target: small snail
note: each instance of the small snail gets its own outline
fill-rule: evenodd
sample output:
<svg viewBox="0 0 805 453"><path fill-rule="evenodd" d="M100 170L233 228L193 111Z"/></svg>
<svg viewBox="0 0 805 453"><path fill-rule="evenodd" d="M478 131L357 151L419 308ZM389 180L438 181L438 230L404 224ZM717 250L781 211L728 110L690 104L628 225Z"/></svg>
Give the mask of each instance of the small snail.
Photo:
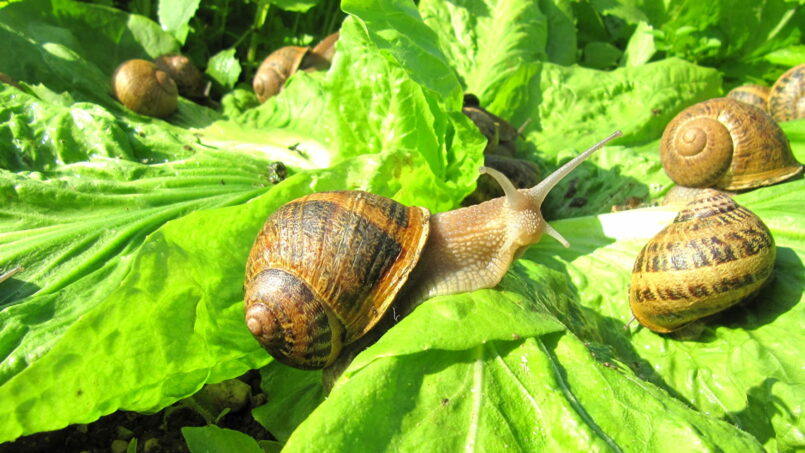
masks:
<svg viewBox="0 0 805 453"><path fill-rule="evenodd" d="M487 139L487 145L484 151L485 155L494 154L499 154L514 157L516 154L516 140L520 135L521 131L506 121L481 107L479 99L473 94L468 93L464 95L462 113L469 117Z"/></svg>
<svg viewBox="0 0 805 453"><path fill-rule="evenodd" d="M794 120L800 118L805 118L805 64L801 64L786 71L775 83L771 89L768 102L768 109L772 117L778 122Z"/></svg>
<svg viewBox="0 0 805 453"><path fill-rule="evenodd" d="M275 51L268 56L264 60L258 68L253 80L253 88L258 98L261 103L278 93L284 85L286 80L299 68L303 60L309 49L308 47L292 46L286 46Z"/></svg>
<svg viewBox="0 0 805 453"><path fill-rule="evenodd" d="M740 190L773 184L793 177L802 172L802 165L797 162L792 153L787 139L778 125L761 109L730 98L715 98L694 105L680 112L667 126L662 137L660 147L662 164L666 173L677 184L690 187L714 187L727 190Z"/></svg>
<svg viewBox="0 0 805 453"><path fill-rule="evenodd" d="M752 105L761 109L766 110L770 91L769 87L753 84L747 84L736 87L727 93L727 97Z"/></svg>
<svg viewBox="0 0 805 453"><path fill-rule="evenodd" d="M698 319L717 313L754 295L772 277L776 251L774 240L765 224L752 212L734 202L728 195L714 190L707 190L681 210L672 223L661 231L644 246L634 264L629 293L632 313L641 324L653 331L663 333L674 331Z"/></svg>
<svg viewBox="0 0 805 453"><path fill-rule="evenodd" d="M309 369L326 367L337 359L342 349L364 336L383 316L400 292L417 301L434 296L494 287L507 271L511 263L545 232L567 246L567 242L541 218L540 205L551 188L601 146L622 134L618 131L564 165L532 189L518 190L498 171L486 169L504 188L505 196L478 205L432 215L425 208L405 206L387 198L360 191L325 192L308 195L285 204L269 217L256 239L248 260L244 287L245 317L248 328L264 347L280 362L300 368Z"/></svg>
<svg viewBox="0 0 805 453"><path fill-rule="evenodd" d="M157 67L169 75L175 82L179 93L183 96L194 98L199 98L204 97L205 85L203 75L187 56L176 54L169 54L158 57L154 61Z"/></svg>
<svg viewBox="0 0 805 453"><path fill-rule="evenodd" d="M113 77L113 93L120 102L130 109L140 114L157 117L166 117L172 114L177 108L178 96L177 86L170 76L162 70L153 62L140 59L133 59L122 63L115 71Z"/></svg>
<svg viewBox="0 0 805 453"><path fill-rule="evenodd" d="M312 54L316 55L328 65L331 64L335 54L335 44L338 40L340 36L340 32L334 32L321 40L311 51Z"/></svg>

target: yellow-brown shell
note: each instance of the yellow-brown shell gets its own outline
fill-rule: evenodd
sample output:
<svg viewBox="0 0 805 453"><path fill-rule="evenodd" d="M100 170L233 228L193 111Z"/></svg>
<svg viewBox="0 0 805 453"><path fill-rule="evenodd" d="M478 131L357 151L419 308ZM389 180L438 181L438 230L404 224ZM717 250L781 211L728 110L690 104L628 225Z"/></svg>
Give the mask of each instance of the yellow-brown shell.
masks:
<svg viewBox="0 0 805 453"><path fill-rule="evenodd" d="M323 39L313 47L311 53L317 55L329 65L333 60L335 53L335 44L338 40L340 36L340 32L334 32Z"/></svg>
<svg viewBox="0 0 805 453"><path fill-rule="evenodd" d="M788 140L776 122L765 112L758 108L730 98L715 98L694 105L680 112L667 126L663 134L660 147L662 164L666 173L677 184L690 187L714 187L727 190L740 190L773 184L793 177L802 172L802 165L798 163L792 154Z"/></svg>
<svg viewBox="0 0 805 453"><path fill-rule="evenodd" d="M629 293L632 313L641 324L653 331L663 333L670 332L698 319L717 313L755 294L772 277L776 253L774 239L763 221L750 211L734 202L728 195L712 190L691 202L679 213L671 224L661 231L644 246L634 264Z"/></svg>
<svg viewBox="0 0 805 453"><path fill-rule="evenodd" d="M776 81L771 90L768 103L768 109L772 117L779 122L792 120L801 118L805 118L805 64L801 64L788 70Z"/></svg>
<svg viewBox="0 0 805 453"><path fill-rule="evenodd" d="M309 47L291 46L285 46L275 51L265 58L259 67L253 79L253 88L258 99L261 103L280 92L286 81L300 66L303 60L309 51Z"/></svg>
<svg viewBox="0 0 805 453"><path fill-rule="evenodd" d="M387 310L419 259L428 235L430 213L424 208L405 206L387 198L360 191L344 191L312 194L292 201L281 207L269 217L253 245L246 268L245 291L246 322L249 329L266 349L279 361L296 367L308 369L321 368L330 364L337 358L342 346L352 343L372 328Z"/></svg>
<svg viewBox="0 0 805 453"><path fill-rule="evenodd" d="M177 86L178 92L184 96L191 97L204 97L204 79L202 74L189 58L183 55L175 54L166 54L155 59L154 62L160 69L168 74L173 79Z"/></svg>
<svg viewBox="0 0 805 453"><path fill-rule="evenodd" d="M172 114L177 108L178 92L176 84L167 73L158 68L154 62L139 59L131 59L118 66L113 75L113 93L120 102L130 109L140 114L157 117L166 117Z"/></svg>
<svg viewBox="0 0 805 453"><path fill-rule="evenodd" d="M766 111L769 97L770 88L768 87L755 84L746 84L733 88L727 95L727 97L752 105Z"/></svg>

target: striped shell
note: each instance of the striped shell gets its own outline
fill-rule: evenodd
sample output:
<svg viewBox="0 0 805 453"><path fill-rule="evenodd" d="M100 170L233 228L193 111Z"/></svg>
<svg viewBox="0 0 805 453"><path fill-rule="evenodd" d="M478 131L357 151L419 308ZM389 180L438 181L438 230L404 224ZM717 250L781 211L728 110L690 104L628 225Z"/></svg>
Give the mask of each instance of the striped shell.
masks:
<svg viewBox="0 0 805 453"><path fill-rule="evenodd" d="M747 84L736 87L727 94L727 97L752 105L761 109L766 110L770 91L769 87L753 84Z"/></svg>
<svg viewBox="0 0 805 453"><path fill-rule="evenodd" d="M332 363L338 356L342 347L358 339L374 326L387 310L418 260L428 235L430 214L425 208L405 206L387 198L360 191L314 193L292 201L281 207L269 217L254 244L247 263L245 287L246 322L249 329L273 357L286 364L305 369L322 368Z"/></svg>
<svg viewBox="0 0 805 453"><path fill-rule="evenodd" d="M738 205L727 195L710 189L686 206L676 217L673 222L654 237L643 247L635 262L630 285L630 304L632 312L640 323L651 330L662 333L673 331L693 321L719 312L755 294L772 277L776 251L774 240L765 224L752 212Z"/></svg>
<svg viewBox="0 0 805 453"><path fill-rule="evenodd" d="M775 121L759 108L728 98L716 98L693 105L679 113L667 126L663 134L660 147L661 159L665 171L676 184L691 187L714 187L727 190L739 190L774 184L802 173L802 165L797 162L792 153L787 138Z"/></svg>
<svg viewBox="0 0 805 453"><path fill-rule="evenodd" d="M784 73L775 83L772 88L769 96L768 109L772 117L779 122L792 120L800 118L805 118L805 64L800 64Z"/></svg>

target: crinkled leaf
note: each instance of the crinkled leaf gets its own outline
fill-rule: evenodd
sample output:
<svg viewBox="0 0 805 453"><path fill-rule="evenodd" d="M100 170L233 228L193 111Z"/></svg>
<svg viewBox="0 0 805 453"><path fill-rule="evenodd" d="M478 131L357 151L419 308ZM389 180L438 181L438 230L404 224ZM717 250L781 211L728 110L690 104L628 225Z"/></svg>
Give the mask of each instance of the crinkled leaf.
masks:
<svg viewBox="0 0 805 453"><path fill-rule="evenodd" d="M350 66L336 64L324 80L312 76L298 80L328 88L320 124L331 125L308 137L303 126L294 123L292 106L317 105L318 93L290 88L259 112L243 124L222 120L189 102L169 119L179 124L206 125L192 130L130 113L114 104L79 103L45 89L22 92L13 87L2 87L5 146L2 155L10 170L0 172L5 202L0 227L0 260L25 267L26 271L0 287L3 296L0 377L0 440L92 420L116 410L154 411L195 392L206 382L216 382L266 364L270 359L246 330L242 318L242 281L246 256L266 216L283 203L309 192L363 187L416 204L453 207L470 188L474 176L460 174L467 165L477 168L483 142L466 117L446 111L423 96L425 89L411 82L407 73L392 61L383 60L359 27L347 27L341 36L354 47L341 53L343 59L385 61L367 68L365 80L344 76ZM383 113L342 114L343 105L361 105L370 80L380 80L373 97ZM275 159L292 161L290 178L269 190L266 165ZM378 148L350 149L352 135L358 130ZM305 154L314 145L319 155L329 154L323 166ZM292 118L288 123L270 127L275 118ZM39 62L44 75L51 69Z"/></svg>

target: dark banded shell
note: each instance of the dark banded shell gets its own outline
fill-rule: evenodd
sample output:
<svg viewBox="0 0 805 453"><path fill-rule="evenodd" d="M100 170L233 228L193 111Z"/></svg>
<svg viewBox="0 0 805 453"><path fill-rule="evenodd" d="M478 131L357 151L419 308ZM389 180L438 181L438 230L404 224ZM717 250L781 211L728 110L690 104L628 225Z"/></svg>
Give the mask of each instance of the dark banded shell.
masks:
<svg viewBox="0 0 805 453"><path fill-rule="evenodd" d="M774 84L769 95L768 108L771 115L776 121L788 121L801 118L805 118L805 64L801 64L785 72Z"/></svg>
<svg viewBox="0 0 805 453"><path fill-rule="evenodd" d="M661 231L644 246L635 261L630 286L630 304L632 312L641 324L654 331L664 333L675 330L693 321L719 312L755 294L772 276L776 253L773 237L764 223L752 212L734 202L728 195L709 189L700 197L692 201L680 212L671 224Z"/></svg>
<svg viewBox="0 0 805 453"><path fill-rule="evenodd" d="M273 356L283 363L302 368L321 368L333 362L340 352L341 347L358 339L374 326L387 310L418 260L428 235L430 214L425 208L408 207L386 198L361 191L345 191L312 194L290 202L270 216L256 240L247 263L245 287L246 321L250 330Z"/></svg>
<svg viewBox="0 0 805 453"><path fill-rule="evenodd" d="M727 97L752 105L761 109L766 110L770 91L769 87L753 84L747 84L733 88L727 95Z"/></svg>
<svg viewBox="0 0 805 453"><path fill-rule="evenodd" d="M716 98L693 105L679 113L667 126L662 137L660 147L661 159L664 170L673 181L680 185L691 187L713 187L726 190L739 190L774 184L793 177L802 172L802 166L793 156L788 140L776 122L765 112L758 108L730 98Z"/></svg>

